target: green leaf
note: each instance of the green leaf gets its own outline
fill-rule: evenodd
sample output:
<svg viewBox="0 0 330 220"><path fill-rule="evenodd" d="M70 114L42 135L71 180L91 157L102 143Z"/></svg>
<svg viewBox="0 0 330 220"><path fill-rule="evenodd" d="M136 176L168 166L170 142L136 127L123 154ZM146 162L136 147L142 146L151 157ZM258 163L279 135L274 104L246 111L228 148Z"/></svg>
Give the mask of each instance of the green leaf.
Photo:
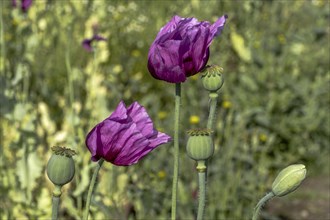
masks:
<svg viewBox="0 0 330 220"><path fill-rule="evenodd" d="M233 48L238 55L243 61L248 62L248 63L252 61L252 57L250 49L246 47L244 39L241 35L238 34L234 31L232 31L230 37Z"/></svg>
<svg viewBox="0 0 330 220"><path fill-rule="evenodd" d="M21 185L21 189L25 189L29 192L33 191L32 190L36 185L36 179L40 177L42 173L43 165L42 161L38 157L36 152L30 152L29 154L25 155L17 162L16 173L18 177L19 181Z"/></svg>
<svg viewBox="0 0 330 220"><path fill-rule="evenodd" d="M77 197L83 193L83 192L87 191L88 186L89 188L90 178L90 169L94 168L93 167L93 164L88 164L90 165L85 165L80 171L80 178L81 178L79 183L73 193L73 196Z"/></svg>

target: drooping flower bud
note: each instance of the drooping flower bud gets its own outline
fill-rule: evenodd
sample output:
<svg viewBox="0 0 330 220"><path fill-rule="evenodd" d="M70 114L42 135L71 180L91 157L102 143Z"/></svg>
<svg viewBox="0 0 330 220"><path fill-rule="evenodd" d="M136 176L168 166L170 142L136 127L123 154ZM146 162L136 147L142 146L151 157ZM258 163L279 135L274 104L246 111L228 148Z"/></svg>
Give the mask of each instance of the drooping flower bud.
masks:
<svg viewBox="0 0 330 220"><path fill-rule="evenodd" d="M205 89L211 92L215 92L219 90L222 86L224 82L222 75L223 72L223 68L215 65L210 65L212 66L208 66L202 70L201 75L202 73L202 82Z"/></svg>
<svg viewBox="0 0 330 220"><path fill-rule="evenodd" d="M287 167L280 172L274 181L272 185L272 191L274 195L279 197L284 196L292 192L297 189L305 178L306 174L306 170L305 165L301 164L295 164Z"/></svg>
<svg viewBox="0 0 330 220"><path fill-rule="evenodd" d="M211 134L212 132L208 129L196 129L188 131L188 132L190 136L188 140L186 148L188 156L192 159L197 161L206 160L212 156L214 151L214 147L213 140Z"/></svg>
<svg viewBox="0 0 330 220"><path fill-rule="evenodd" d="M48 177L54 185L60 186L64 185L68 183L73 179L75 172L75 167L74 162L72 158L76 153L72 150L68 148L56 146L54 146L53 148L52 146L53 154L49 160L47 166L47 173Z"/></svg>

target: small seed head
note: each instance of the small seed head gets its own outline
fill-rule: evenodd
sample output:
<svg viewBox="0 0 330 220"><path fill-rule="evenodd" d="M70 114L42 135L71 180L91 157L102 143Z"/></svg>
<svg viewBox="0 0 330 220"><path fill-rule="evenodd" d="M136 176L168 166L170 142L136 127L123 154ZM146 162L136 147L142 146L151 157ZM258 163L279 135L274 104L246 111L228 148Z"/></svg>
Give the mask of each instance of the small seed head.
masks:
<svg viewBox="0 0 330 220"><path fill-rule="evenodd" d="M190 136L188 140L186 148L188 156L194 160L198 161L202 160L206 160L212 156L214 151L214 147L213 140L211 134L211 130L207 129L196 129L188 131L188 132Z"/></svg>
<svg viewBox="0 0 330 220"><path fill-rule="evenodd" d="M61 186L66 184L70 182L73 178L75 173L75 167L74 162L72 158L72 156L76 154L75 151L72 150L68 148L56 146L52 147L53 153L53 154L49 160L47 166L47 173L48 177L52 182L55 185Z"/></svg>
<svg viewBox="0 0 330 220"><path fill-rule="evenodd" d="M202 70L202 82L205 89L211 92L217 92L222 86L224 82L222 75L223 72L223 68L215 65L210 65L212 66L208 66Z"/></svg>

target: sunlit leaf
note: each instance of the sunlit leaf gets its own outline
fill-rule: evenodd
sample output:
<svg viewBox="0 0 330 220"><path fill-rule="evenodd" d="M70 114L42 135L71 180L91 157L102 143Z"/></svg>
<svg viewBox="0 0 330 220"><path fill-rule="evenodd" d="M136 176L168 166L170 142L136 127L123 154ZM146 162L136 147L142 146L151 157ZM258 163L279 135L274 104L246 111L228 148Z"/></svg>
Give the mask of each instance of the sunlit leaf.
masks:
<svg viewBox="0 0 330 220"><path fill-rule="evenodd" d="M240 35L234 31L232 31L230 35L230 37L233 48L238 55L242 60L246 62L250 62L252 61L252 57L250 49L246 46L244 38Z"/></svg>
<svg viewBox="0 0 330 220"><path fill-rule="evenodd" d="M16 173L20 182L21 189L27 189L32 190L35 186L36 188L36 179L41 176L43 167L43 161L41 161L36 152L30 152L29 154L24 156L20 159L18 160L16 168Z"/></svg>

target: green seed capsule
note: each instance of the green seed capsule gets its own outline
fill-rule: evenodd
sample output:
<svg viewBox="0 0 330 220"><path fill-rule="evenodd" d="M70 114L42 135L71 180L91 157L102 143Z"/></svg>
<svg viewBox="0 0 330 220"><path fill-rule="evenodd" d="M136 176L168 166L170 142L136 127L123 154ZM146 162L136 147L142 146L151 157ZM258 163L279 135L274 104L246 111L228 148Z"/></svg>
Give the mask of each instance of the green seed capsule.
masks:
<svg viewBox="0 0 330 220"><path fill-rule="evenodd" d="M194 160L198 161L202 160L206 160L212 156L214 151L214 147L213 140L211 136L211 131L206 129L207 130L203 130L199 129L200 130L192 130L188 132L190 136L187 143L186 149L188 156Z"/></svg>
<svg viewBox="0 0 330 220"><path fill-rule="evenodd" d="M208 66L201 72L202 74L202 82L205 89L211 92L215 92L219 90L222 86L224 82L222 75L223 72L223 68L215 65L211 65L213 66Z"/></svg>
<svg viewBox="0 0 330 220"><path fill-rule="evenodd" d="M73 179L75 172L75 166L72 157L75 153L71 150L67 148L55 147L53 147L54 154L53 154L48 162L47 167L47 173L48 177L52 182L54 184L60 186L64 185L68 183Z"/></svg>
<svg viewBox="0 0 330 220"><path fill-rule="evenodd" d="M305 178L306 176L306 170L305 165L301 164L294 164L296 165L291 165L282 170L278 175L274 181L272 185L272 191L274 195L279 197L284 196L292 192L297 189Z"/></svg>

